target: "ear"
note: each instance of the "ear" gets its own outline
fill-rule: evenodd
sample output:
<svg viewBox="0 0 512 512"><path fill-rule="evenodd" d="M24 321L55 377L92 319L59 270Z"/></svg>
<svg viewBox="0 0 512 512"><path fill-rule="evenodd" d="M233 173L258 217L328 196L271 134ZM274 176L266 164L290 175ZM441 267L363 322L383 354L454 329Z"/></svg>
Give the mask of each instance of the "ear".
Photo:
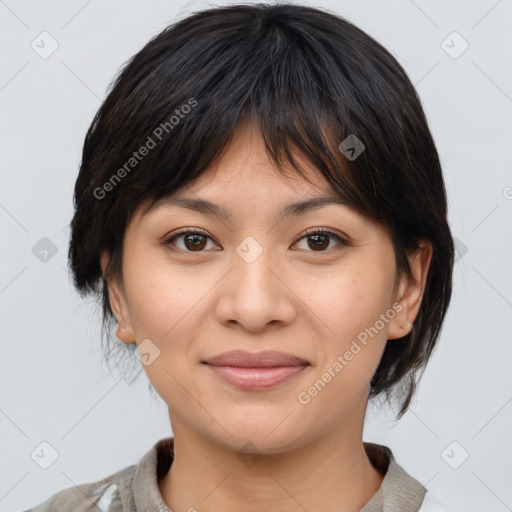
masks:
<svg viewBox="0 0 512 512"><path fill-rule="evenodd" d="M129 310L127 303L124 287L115 280L110 279L108 282L109 299L111 308L118 322L116 333L116 336L122 341L126 343L135 343L135 338L133 331ZM110 257L107 251L103 251L100 258L100 263L104 279L106 280L106 270Z"/></svg>
<svg viewBox="0 0 512 512"><path fill-rule="evenodd" d="M395 339L405 337L412 329L412 325L419 311L424 293L426 281L433 251L432 245L429 241L422 240L418 248L408 255L409 263L413 279L402 276L398 284L395 302L400 303L402 307L390 322L388 333L388 339Z"/></svg>

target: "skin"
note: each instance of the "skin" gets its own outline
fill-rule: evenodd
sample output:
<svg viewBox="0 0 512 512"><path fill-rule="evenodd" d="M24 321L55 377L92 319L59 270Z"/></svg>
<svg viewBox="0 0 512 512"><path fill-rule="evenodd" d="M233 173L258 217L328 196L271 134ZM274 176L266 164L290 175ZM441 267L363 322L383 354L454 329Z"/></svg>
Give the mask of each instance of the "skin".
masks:
<svg viewBox="0 0 512 512"><path fill-rule="evenodd" d="M151 383L167 405L175 443L175 458L167 475L158 484L164 501L173 511L261 511L353 512L361 509L379 488L384 477L372 465L364 450L362 435L370 383L388 339L401 338L409 332L420 307L433 248L427 242L409 256L414 279L398 276L389 231L344 205L330 205L306 214L281 218L278 212L287 204L310 197L335 194L316 168L300 160L315 179L315 187L299 176L281 177L267 158L261 135L249 125L239 130L224 156L180 196L205 199L230 209L235 217L229 221L173 205L161 205L143 217L139 206L124 236L122 280L109 282L110 303L119 323L117 334L123 342L139 344L148 338L161 353L144 369ZM244 391L219 379L201 360L233 349L286 351L310 361L310 366L291 379L265 391ZM396 312L385 325L307 404L299 403L298 394L308 390L350 347L353 340L388 311ZM208 238L199 238L199 250L183 235L167 246L161 243L180 228L203 229ZM235 251L248 235L257 241L263 252L250 264ZM305 229L323 228L349 238L350 246L330 237L324 246L304 234ZM237 455L249 441L257 448L245 450L257 456L254 464L243 463ZM100 260L104 270L109 258L106 251ZM401 304L399 313L392 305Z"/></svg>

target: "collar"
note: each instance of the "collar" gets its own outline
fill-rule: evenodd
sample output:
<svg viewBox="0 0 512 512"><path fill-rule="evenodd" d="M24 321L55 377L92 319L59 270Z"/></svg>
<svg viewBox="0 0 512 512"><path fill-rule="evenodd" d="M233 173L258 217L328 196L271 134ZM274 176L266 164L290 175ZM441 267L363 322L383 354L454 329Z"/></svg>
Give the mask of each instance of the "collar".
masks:
<svg viewBox="0 0 512 512"><path fill-rule="evenodd" d="M384 477L379 489L371 498L359 512L418 512L427 491L424 486L405 471L396 461L391 450L387 446L371 443L364 442L364 447L368 457L373 465Z"/></svg>
<svg viewBox="0 0 512 512"><path fill-rule="evenodd" d="M386 446L364 442L364 447L369 459L374 466L384 477L379 489L359 512L418 512L427 491L425 487L410 475L395 461L392 451ZM172 512L163 500L158 487L158 480L166 474L174 458L174 436L160 440L143 456L137 466L130 484L130 497L126 496L126 512L139 512L149 510L156 512Z"/></svg>

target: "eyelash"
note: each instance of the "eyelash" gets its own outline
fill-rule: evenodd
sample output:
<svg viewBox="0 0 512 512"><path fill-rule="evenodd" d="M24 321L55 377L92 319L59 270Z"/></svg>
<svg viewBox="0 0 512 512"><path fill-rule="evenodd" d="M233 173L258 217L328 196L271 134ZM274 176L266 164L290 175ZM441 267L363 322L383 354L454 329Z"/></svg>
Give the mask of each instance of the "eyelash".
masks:
<svg viewBox="0 0 512 512"><path fill-rule="evenodd" d="M329 231L324 228L319 228L312 230L306 230L304 234L300 236L298 240L294 244L294 245L303 239L313 236L326 235L337 240L339 242L339 246L322 251L306 251L311 252L327 253L334 250L339 249L344 246L349 246L350 244L346 239L336 233ZM200 235L213 240L206 232L198 228L192 229L184 228L184 229L173 234L162 241L162 245L166 246L169 245L173 245L174 240L185 235ZM206 250L198 251L192 251L176 248L178 251L190 253L204 253Z"/></svg>

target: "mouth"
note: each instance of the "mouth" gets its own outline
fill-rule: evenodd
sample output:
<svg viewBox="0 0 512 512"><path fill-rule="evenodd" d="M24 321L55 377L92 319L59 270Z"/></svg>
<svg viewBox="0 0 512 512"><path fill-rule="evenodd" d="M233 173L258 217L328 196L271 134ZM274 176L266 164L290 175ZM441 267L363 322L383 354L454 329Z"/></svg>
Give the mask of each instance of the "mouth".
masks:
<svg viewBox="0 0 512 512"><path fill-rule="evenodd" d="M213 357L201 362L217 377L230 384L245 390L262 390L274 387L298 375L311 365L307 360L287 353L275 351L268 351L257 353L252 353L244 351L231 351Z"/></svg>

